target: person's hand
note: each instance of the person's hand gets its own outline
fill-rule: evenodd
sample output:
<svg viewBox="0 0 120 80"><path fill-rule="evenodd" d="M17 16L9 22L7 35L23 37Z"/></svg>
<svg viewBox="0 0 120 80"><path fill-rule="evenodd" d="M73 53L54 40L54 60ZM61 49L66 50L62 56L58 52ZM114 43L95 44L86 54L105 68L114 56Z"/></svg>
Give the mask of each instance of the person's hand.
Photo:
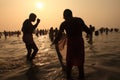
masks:
<svg viewBox="0 0 120 80"><path fill-rule="evenodd" d="M40 19L38 17L37 22L38 23L40 23Z"/></svg>

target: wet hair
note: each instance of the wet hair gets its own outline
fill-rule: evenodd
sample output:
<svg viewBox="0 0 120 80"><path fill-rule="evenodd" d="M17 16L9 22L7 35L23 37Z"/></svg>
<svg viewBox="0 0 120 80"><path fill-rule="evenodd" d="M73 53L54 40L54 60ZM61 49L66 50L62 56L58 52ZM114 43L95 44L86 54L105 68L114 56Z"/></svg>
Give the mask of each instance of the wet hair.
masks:
<svg viewBox="0 0 120 80"><path fill-rule="evenodd" d="M32 13L29 15L30 20L32 18L36 18L36 14Z"/></svg>
<svg viewBox="0 0 120 80"><path fill-rule="evenodd" d="M72 11L69 9L65 9L63 14L65 19L67 19L72 17Z"/></svg>

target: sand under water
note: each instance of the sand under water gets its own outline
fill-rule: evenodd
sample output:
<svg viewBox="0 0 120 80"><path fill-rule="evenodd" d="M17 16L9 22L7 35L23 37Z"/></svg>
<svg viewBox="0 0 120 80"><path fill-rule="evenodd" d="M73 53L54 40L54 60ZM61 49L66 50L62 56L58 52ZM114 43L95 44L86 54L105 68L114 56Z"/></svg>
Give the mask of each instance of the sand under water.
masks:
<svg viewBox="0 0 120 80"><path fill-rule="evenodd" d="M49 46L51 45L51 41L49 39L48 35L46 35L38 37L34 36L34 39L39 49L39 51L36 57L32 63L26 61L26 51L24 43L23 44L21 36L19 37L13 36L9 38L5 39L2 37L0 40L0 80L66 80L66 76L64 72L63 72L59 61L55 50L54 46ZM88 44L85 38L84 37L85 43L85 53L86 51L85 58L85 79L88 80L120 80L120 32L117 33L113 32L107 35L103 34L104 35L94 36L93 43L92 45ZM72 70L72 77L75 79L73 80L78 80L78 71L76 67L75 66ZM65 63L65 49L62 54L64 63Z"/></svg>

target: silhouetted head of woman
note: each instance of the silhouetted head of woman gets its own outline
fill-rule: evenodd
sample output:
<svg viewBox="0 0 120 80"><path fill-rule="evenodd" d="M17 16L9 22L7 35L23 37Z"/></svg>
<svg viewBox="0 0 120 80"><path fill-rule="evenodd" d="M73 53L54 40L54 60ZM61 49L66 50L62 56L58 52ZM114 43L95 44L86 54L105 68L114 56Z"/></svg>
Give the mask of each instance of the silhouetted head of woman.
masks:
<svg viewBox="0 0 120 80"><path fill-rule="evenodd" d="M65 9L63 15L65 20L68 20L73 17L72 12L70 9Z"/></svg>
<svg viewBox="0 0 120 80"><path fill-rule="evenodd" d="M37 16L35 15L37 14L32 13L29 15L29 19L33 22L35 21Z"/></svg>

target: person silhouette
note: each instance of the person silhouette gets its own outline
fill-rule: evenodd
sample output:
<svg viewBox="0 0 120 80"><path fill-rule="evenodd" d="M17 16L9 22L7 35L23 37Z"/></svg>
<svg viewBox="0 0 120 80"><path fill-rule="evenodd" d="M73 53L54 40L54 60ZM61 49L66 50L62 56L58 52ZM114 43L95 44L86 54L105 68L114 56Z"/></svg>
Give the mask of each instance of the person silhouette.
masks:
<svg viewBox="0 0 120 80"><path fill-rule="evenodd" d="M38 51L38 49L33 39L33 35L32 34L40 22L40 19L37 19L36 25L35 23L33 26L32 22L35 22L37 16L35 15L37 14L31 13L30 12L29 18L24 21L23 24L22 28L23 36L22 38L24 43L25 43L25 44L27 51L27 60L28 60L32 61L35 57ZM32 52L33 49L33 54Z"/></svg>
<svg viewBox="0 0 120 80"><path fill-rule="evenodd" d="M88 43L92 45L93 43L93 32L95 31L95 27L91 25L89 25L90 27L89 26L90 32L90 34L88 34L89 38Z"/></svg>
<svg viewBox="0 0 120 80"><path fill-rule="evenodd" d="M65 9L63 13L63 18L64 16L65 21L62 22L59 28L59 32L57 37L55 39L53 43L53 44L57 44L60 40L64 31L66 32L67 38L67 49L66 62L66 66L67 80L72 80L71 73L72 68L73 66L77 66L79 71L79 78L82 80L84 80L84 61L85 55L84 46L84 42L82 36L82 31L84 31L88 34L90 34L90 30L89 29L82 19L78 17L73 17L72 12L70 9Z"/></svg>
<svg viewBox="0 0 120 80"><path fill-rule="evenodd" d="M52 26L49 31L49 37L51 41L52 43L54 39L54 30Z"/></svg>

